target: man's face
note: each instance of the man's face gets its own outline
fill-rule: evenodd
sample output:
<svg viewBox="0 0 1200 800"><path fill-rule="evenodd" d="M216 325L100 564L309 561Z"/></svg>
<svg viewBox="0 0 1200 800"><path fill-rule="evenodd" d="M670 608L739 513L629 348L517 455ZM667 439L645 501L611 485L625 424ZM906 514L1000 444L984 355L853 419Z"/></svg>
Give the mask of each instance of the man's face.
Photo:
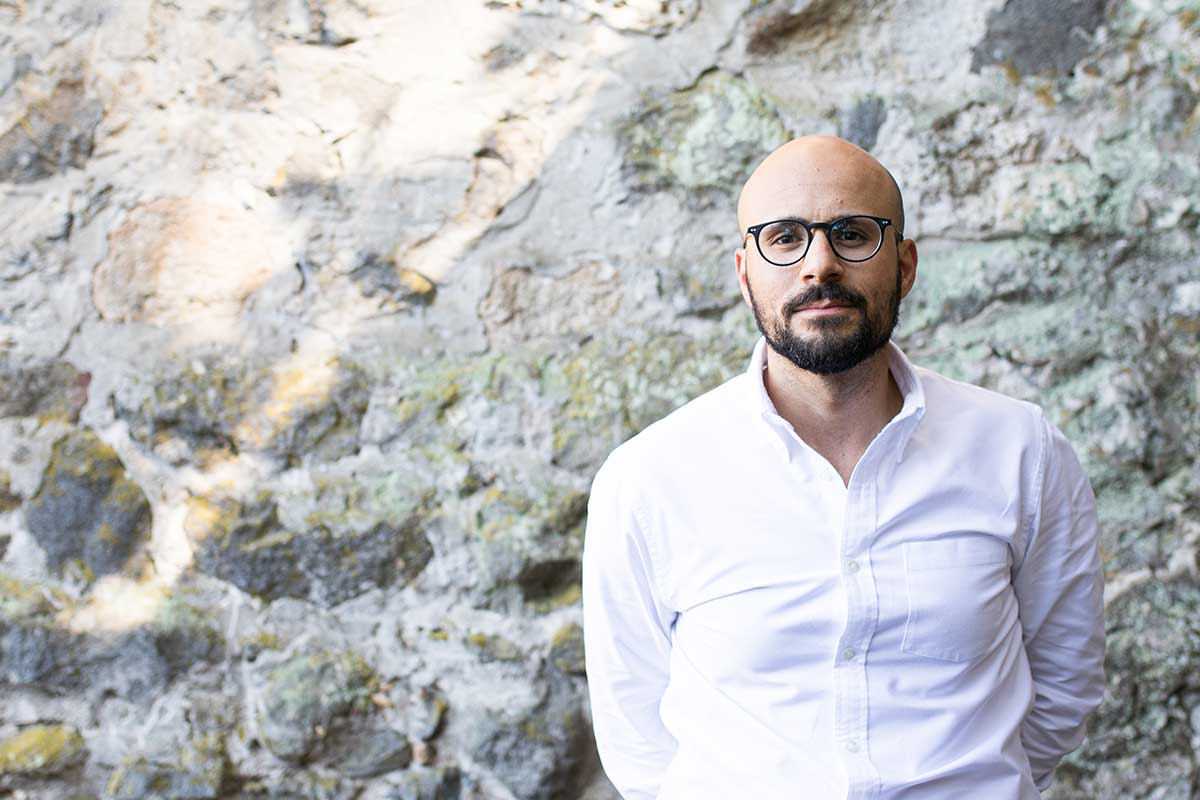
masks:
<svg viewBox="0 0 1200 800"><path fill-rule="evenodd" d="M764 308L755 298L748 274L746 278L746 287L757 326L771 348L801 369L820 374L833 374L850 369L878 351L888 342L898 320L902 285L901 263L896 256L892 289L888 295L873 301L865 294L842 283L814 283L799 292L777 309ZM803 312L804 307L813 305L840 304L844 311ZM800 332L791 326L790 319L798 313L808 315L806 331Z"/></svg>
<svg viewBox="0 0 1200 800"><path fill-rule="evenodd" d="M741 230L773 220L796 219L820 224L851 215L866 215L891 219L877 253L863 261L850 261L839 257L831 246L828 226L815 227L803 259L783 268L767 261L756 245L754 236L747 234L735 255L739 285L770 348L804 371L825 375L843 372L865 361L887 344L898 319L900 302L914 284L917 259L915 244L910 240L897 241L899 198L890 177L873 157L848 143L828 137L807 137L780 148L761 164L744 187L737 213Z"/></svg>

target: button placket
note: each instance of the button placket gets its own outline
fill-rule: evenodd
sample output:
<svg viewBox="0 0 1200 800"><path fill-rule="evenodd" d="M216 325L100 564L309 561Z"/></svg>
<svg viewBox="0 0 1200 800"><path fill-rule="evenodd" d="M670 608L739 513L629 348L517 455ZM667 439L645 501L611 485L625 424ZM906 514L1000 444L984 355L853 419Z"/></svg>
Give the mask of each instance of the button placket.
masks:
<svg viewBox="0 0 1200 800"><path fill-rule="evenodd" d="M878 465L864 455L864 461L858 465L846 495L842 534L842 579L847 604L846 625L840 641L834 678L835 694L835 735L842 743L849 783L849 798L868 798L874 796L879 785L877 770L868 755L866 653L877 622L878 602L869 552L875 529L875 483Z"/></svg>

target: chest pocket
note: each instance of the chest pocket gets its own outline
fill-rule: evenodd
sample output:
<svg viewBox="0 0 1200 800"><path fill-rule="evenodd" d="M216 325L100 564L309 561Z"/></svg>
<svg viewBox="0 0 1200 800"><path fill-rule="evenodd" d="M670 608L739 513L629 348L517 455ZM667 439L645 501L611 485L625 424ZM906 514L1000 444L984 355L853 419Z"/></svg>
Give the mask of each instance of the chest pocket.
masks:
<svg viewBox="0 0 1200 800"><path fill-rule="evenodd" d="M1010 549L1004 541L985 536L975 535L932 541L907 542L903 546L908 603L908 612L901 649L914 655L955 662L970 661L983 655L1005 634L1015 616L1015 600L1010 583Z"/></svg>

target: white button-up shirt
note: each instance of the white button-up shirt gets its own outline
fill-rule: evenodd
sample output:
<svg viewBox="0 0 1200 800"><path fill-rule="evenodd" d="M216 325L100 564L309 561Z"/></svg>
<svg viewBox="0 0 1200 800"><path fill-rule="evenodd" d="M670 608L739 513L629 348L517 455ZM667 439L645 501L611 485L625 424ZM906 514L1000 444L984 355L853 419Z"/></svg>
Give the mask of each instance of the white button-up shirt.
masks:
<svg viewBox="0 0 1200 800"><path fill-rule="evenodd" d="M594 478L582 561L586 666L594 731L604 771L626 800L822 800L826 798L1037 799L1061 757L1081 743L1087 716L1100 704L1104 685L1103 585L1092 490L1070 445L1038 407L914 367L893 342L886 347L890 370L905 399L901 411L874 437L847 483L777 413L764 387L765 341L759 338L748 370L661 419L613 451Z"/></svg>

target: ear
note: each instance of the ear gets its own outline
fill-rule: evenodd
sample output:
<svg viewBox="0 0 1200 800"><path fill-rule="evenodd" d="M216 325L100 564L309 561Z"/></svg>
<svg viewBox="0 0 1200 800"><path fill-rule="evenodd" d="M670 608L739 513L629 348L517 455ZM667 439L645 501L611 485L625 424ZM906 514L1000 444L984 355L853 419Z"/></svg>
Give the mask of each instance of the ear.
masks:
<svg viewBox="0 0 1200 800"><path fill-rule="evenodd" d="M898 255L901 271L901 298L907 296L915 282L918 259L917 247L915 241L906 238L898 244Z"/></svg>
<svg viewBox="0 0 1200 800"><path fill-rule="evenodd" d="M741 247L734 251L735 269L740 290L744 301L748 306L752 306L748 289L747 284L746 272L747 268L745 247Z"/></svg>

